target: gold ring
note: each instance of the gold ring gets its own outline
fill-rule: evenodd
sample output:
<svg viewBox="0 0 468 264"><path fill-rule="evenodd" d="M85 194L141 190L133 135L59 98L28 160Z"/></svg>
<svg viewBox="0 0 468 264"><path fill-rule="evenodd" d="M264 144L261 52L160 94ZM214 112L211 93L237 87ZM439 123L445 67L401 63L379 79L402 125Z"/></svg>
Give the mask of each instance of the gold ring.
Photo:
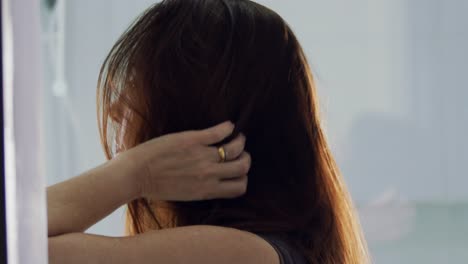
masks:
<svg viewBox="0 0 468 264"><path fill-rule="evenodd" d="M220 158L220 162L225 162L226 158L226 152L223 146L219 146L221 147L218 147L218 151Z"/></svg>

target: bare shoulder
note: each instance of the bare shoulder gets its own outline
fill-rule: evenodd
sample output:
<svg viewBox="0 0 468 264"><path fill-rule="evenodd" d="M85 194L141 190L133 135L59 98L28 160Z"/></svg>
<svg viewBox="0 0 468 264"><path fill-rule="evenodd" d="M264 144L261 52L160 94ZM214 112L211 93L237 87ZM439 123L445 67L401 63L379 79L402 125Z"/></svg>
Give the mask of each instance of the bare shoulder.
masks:
<svg viewBox="0 0 468 264"><path fill-rule="evenodd" d="M275 250L267 241L255 234L237 229L216 226L204 225L195 225L148 232L143 234L121 239L121 240L124 249L132 254L136 263L147 263L148 259L152 259L152 263L191 263L195 264L200 263L206 264L215 263L237 264L238 263L251 264L279 264L279 257Z"/></svg>

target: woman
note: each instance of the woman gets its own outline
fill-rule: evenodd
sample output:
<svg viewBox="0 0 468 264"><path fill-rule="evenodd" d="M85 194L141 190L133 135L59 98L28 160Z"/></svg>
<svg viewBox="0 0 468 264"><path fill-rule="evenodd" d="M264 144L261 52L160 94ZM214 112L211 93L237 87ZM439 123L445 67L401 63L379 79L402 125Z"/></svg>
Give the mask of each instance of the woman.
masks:
<svg viewBox="0 0 468 264"><path fill-rule="evenodd" d="M166 0L151 7L126 31L111 50L101 69L98 86L98 113L102 142L109 161L101 166L70 180L48 188L49 249L50 263L368 263L367 250L353 206L328 146L320 124L317 97L310 69L302 49L291 29L279 15L265 7L247 0ZM123 204L127 204L127 237L112 238L81 233Z"/></svg>

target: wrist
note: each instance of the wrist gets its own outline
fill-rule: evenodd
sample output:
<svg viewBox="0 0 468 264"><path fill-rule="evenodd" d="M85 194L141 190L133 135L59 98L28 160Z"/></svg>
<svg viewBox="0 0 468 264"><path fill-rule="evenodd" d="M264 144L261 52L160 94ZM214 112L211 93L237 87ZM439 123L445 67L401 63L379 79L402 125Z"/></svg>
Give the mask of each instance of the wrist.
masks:
<svg viewBox="0 0 468 264"><path fill-rule="evenodd" d="M142 187L140 177L142 173L140 167L137 163L127 151L120 154L115 157L109 161L112 165L113 169L116 173L114 174L120 179L117 179L122 185L124 187L127 199L129 201L142 197Z"/></svg>

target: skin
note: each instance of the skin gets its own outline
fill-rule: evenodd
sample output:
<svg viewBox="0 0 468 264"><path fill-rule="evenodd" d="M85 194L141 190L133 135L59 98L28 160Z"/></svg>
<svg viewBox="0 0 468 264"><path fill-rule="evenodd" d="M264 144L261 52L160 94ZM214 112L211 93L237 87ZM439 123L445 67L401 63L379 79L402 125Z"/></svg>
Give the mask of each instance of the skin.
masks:
<svg viewBox="0 0 468 264"><path fill-rule="evenodd" d="M83 174L47 188L49 263L115 263L168 263L208 263L260 263L279 264L279 256L270 244L255 234L231 228L203 225L180 227L148 232L130 237L108 237L82 233L88 228L122 205L134 199L141 197L157 200L184 201L220 198L233 198L244 194L247 187L247 175L251 162L250 155L244 151L245 136L241 134L230 142L224 145L227 154L225 163L220 163L217 147L208 146L219 142L231 134L234 127L229 121L207 129L174 133L153 139L120 154L115 158Z"/></svg>

